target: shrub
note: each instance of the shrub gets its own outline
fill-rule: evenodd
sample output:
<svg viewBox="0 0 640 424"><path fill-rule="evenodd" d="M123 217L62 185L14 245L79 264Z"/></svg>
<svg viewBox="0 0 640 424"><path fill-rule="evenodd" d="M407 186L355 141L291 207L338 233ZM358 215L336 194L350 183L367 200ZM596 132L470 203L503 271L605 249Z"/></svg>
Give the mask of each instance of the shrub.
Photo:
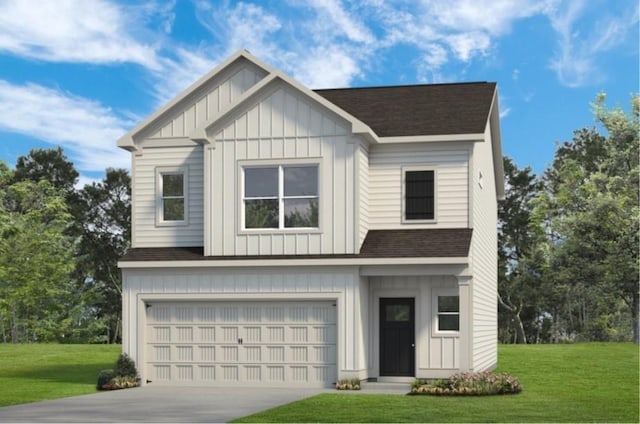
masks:
<svg viewBox="0 0 640 424"><path fill-rule="evenodd" d="M521 392L522 388L518 380L514 377L506 373L496 374L489 372L482 372L480 373L462 373L456 374L447 379L436 380L428 383L418 380L414 381L412 386L411 393L416 394L441 395L490 395L513 394Z"/></svg>
<svg viewBox="0 0 640 424"><path fill-rule="evenodd" d="M336 385L336 389L339 390L360 390L360 380L356 378L352 379L343 379L338 381Z"/></svg>
<svg viewBox="0 0 640 424"><path fill-rule="evenodd" d="M106 369L101 371L100 371L99 375L98 373L96 388L99 390L106 388L104 387L110 384L115 375L113 370L111 369Z"/></svg>
<svg viewBox="0 0 640 424"><path fill-rule="evenodd" d="M136 368L135 363L126 353L122 353L118 358L114 371L115 376L122 377L127 377L131 378L135 380L139 376Z"/></svg>
<svg viewBox="0 0 640 424"><path fill-rule="evenodd" d="M100 372L98 376L97 387L98 390L109 390L136 387L139 385L138 373L133 360L126 354L123 353L119 355L113 370L104 370Z"/></svg>

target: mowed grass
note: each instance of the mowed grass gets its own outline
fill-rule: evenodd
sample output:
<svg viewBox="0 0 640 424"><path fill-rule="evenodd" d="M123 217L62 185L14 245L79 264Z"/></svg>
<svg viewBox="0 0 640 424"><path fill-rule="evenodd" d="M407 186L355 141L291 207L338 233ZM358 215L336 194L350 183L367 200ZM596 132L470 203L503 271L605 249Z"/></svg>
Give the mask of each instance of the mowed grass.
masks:
<svg viewBox="0 0 640 424"><path fill-rule="evenodd" d="M499 347L499 372L507 372L518 377L524 388L522 394L490 397L442 397L336 393L319 395L243 418L235 422L627 422L636 423L640 422L639 409L639 347L633 344L589 343L569 345L504 345Z"/></svg>
<svg viewBox="0 0 640 424"><path fill-rule="evenodd" d="M96 392L96 381L99 370L113 368L121 349L121 345L71 345L49 344L0 344L0 407L5 406L66 397Z"/></svg>

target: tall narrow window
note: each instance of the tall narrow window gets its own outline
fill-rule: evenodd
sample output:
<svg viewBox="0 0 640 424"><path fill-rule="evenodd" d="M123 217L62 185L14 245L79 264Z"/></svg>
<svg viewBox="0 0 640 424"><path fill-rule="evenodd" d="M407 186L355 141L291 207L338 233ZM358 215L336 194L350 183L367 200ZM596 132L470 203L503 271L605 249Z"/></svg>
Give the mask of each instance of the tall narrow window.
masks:
<svg viewBox="0 0 640 424"><path fill-rule="evenodd" d="M438 331L459 331L459 296L441 296L437 296L437 327Z"/></svg>
<svg viewBox="0 0 640 424"><path fill-rule="evenodd" d="M160 169L158 172L158 190L159 198L157 215L159 224L182 224L186 223L186 184L185 173L183 169L178 169L164 170Z"/></svg>
<svg viewBox="0 0 640 424"><path fill-rule="evenodd" d="M405 220L433 220L435 216L434 177L434 170L420 170L418 171L405 171Z"/></svg>
<svg viewBox="0 0 640 424"><path fill-rule="evenodd" d="M290 166L244 167L244 229L255 229L317 228L319 224L318 208L319 204L318 165L292 165Z"/></svg>

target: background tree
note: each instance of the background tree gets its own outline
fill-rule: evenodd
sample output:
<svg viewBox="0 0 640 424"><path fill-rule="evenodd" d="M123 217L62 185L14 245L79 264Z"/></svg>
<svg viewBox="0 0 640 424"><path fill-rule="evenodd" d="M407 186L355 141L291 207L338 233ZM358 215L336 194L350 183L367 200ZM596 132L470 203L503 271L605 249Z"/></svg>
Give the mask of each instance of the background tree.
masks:
<svg viewBox="0 0 640 424"><path fill-rule="evenodd" d="M592 340L623 340L629 337L624 328L632 329L633 339L638 343L638 260L640 212L638 206L639 166L639 123L640 99L636 95L632 100L632 113L627 115L620 107L610 110L604 105L605 96L601 93L594 104L594 115L607 134L602 136L596 129L585 129L575 132L573 140L558 148L553 164L545 175L545 191L541 194L537 212L548 225L548 235L550 242L549 270L545 278L554 288L555 308L552 312L556 336Z"/></svg>
<svg viewBox="0 0 640 424"><path fill-rule="evenodd" d="M126 170L108 168L103 182L88 184L78 193L80 235L76 271L78 278L92 298L95 318L104 324L106 331L106 340L111 343L119 342L121 338L121 305L122 285L121 274L116 263L125 253L129 246L131 234L130 178Z"/></svg>
<svg viewBox="0 0 640 424"><path fill-rule="evenodd" d="M504 157L505 181L505 199L499 204L499 272L498 291L500 330L502 342L527 343L528 335L535 337L539 332L539 319L542 315L540 300L541 269L545 263L540 246L543 240L532 219L533 202L540 190L541 184L532 172L531 168L520 169L510 158Z"/></svg>
<svg viewBox="0 0 640 424"><path fill-rule="evenodd" d="M64 319L71 292L70 273L73 267L71 239L63 233L71 223L71 216L68 212L63 194L47 181L22 181L7 185L7 173L5 169L1 178L5 185L1 188L2 200L0 204L0 325L3 341L19 342L54 341L60 339L60 322Z"/></svg>
<svg viewBox="0 0 640 424"><path fill-rule="evenodd" d="M62 190L65 194L73 192L74 188L78 181L79 174L72 163L68 160L61 147L54 149L32 149L28 155L18 157L16 164L14 175L14 181L32 181L37 183L42 180L47 180L57 189Z"/></svg>

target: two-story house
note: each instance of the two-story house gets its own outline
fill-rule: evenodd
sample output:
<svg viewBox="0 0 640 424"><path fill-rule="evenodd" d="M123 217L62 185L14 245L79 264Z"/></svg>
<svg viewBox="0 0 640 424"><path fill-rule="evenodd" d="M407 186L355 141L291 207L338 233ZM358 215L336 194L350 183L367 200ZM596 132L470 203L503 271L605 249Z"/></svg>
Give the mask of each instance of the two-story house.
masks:
<svg viewBox="0 0 640 424"><path fill-rule="evenodd" d="M217 67L121 138L117 144L132 153L132 248L119 263L123 276L123 348L137 363L144 383L197 385L330 386L339 379L350 378L396 381L447 376L460 371L483 371L497 366L497 201L504 193L498 100L495 82L312 90L242 50Z"/></svg>

